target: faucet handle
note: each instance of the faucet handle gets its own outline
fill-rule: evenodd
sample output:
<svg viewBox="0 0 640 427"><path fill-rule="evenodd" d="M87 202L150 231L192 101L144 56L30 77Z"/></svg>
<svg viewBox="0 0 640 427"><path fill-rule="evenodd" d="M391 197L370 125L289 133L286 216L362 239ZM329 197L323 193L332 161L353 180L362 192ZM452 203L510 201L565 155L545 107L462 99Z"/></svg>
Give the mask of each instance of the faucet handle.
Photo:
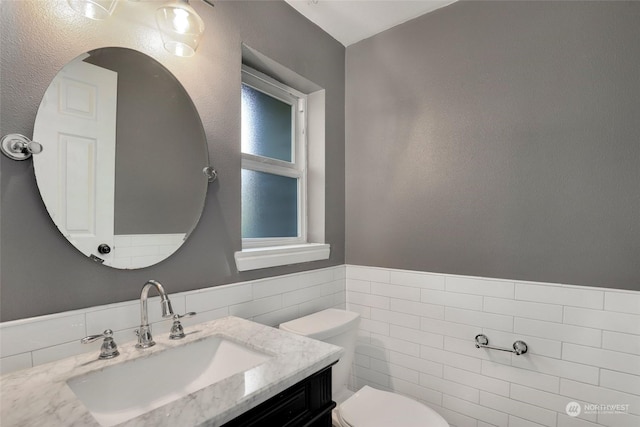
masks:
<svg viewBox="0 0 640 427"><path fill-rule="evenodd" d="M182 315L174 314L173 319L176 320L186 317L191 317L196 315L198 313L194 312L188 312Z"/></svg>
<svg viewBox="0 0 640 427"><path fill-rule="evenodd" d="M82 338L80 342L83 344L86 344L94 342L99 339L104 338L101 348L99 359L110 359L115 357L120 354L117 348L117 344L115 342L113 338L113 331L110 329L106 329L102 334L92 335Z"/></svg>
<svg viewBox="0 0 640 427"><path fill-rule="evenodd" d="M92 335L85 337L81 339L81 343L84 344L91 343L101 338L106 338L104 339L111 338L112 340L113 332L113 331L109 329L106 329L102 334Z"/></svg>
<svg viewBox="0 0 640 427"><path fill-rule="evenodd" d="M173 325L172 325L169 338L173 340L180 339L184 338L186 335L179 319L186 317L191 317L197 314L196 312L189 312L182 315L174 314L173 319Z"/></svg>

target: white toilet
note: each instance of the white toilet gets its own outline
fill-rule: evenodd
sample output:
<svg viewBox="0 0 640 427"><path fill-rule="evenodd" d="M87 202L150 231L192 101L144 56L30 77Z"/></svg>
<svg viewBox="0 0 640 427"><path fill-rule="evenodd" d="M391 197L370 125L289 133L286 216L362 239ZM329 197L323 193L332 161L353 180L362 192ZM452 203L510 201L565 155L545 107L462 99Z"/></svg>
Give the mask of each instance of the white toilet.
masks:
<svg viewBox="0 0 640 427"><path fill-rule="evenodd" d="M345 348L345 353L338 363L332 367L332 394L337 406L333 413L333 425L339 427L449 427L448 423L440 415L430 408L414 400L407 397L366 386L354 394L347 389L347 382L354 355L359 314L339 309L328 309L281 324L280 329L326 342Z"/></svg>

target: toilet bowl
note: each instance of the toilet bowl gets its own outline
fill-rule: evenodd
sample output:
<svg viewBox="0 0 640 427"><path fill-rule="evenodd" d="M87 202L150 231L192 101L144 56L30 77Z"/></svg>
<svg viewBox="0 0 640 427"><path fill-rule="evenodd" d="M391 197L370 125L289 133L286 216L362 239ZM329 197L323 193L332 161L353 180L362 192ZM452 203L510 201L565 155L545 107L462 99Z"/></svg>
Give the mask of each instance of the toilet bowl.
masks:
<svg viewBox="0 0 640 427"><path fill-rule="evenodd" d="M378 390L369 386L365 386L341 404L337 412L337 417L340 423L338 427L357 427L361 426L374 427L447 427L448 425L444 419L432 409L412 399L394 393Z"/></svg>
<svg viewBox="0 0 640 427"><path fill-rule="evenodd" d="M355 351L357 328L359 321L359 314L339 309L328 309L280 324L280 329L326 342L343 347L345 352L339 362L332 367L332 395L337 404L333 414L333 426L341 427L449 427L448 423L437 412L416 400L394 393L365 386L354 394L347 389L347 382Z"/></svg>

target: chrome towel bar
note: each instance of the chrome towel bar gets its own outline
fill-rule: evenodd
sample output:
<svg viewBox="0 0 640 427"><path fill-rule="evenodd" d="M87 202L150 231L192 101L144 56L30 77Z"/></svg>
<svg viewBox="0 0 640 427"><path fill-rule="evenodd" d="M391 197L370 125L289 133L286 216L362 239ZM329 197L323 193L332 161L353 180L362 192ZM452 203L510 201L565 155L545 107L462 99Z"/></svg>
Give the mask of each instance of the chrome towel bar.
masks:
<svg viewBox="0 0 640 427"><path fill-rule="evenodd" d="M513 353L517 355L521 355L527 353L528 349L527 345L524 341L518 340L513 343L513 349L504 348L500 347L496 347L488 345L489 341L487 336L483 334L479 334L475 336L476 348L484 348L502 351L509 352Z"/></svg>

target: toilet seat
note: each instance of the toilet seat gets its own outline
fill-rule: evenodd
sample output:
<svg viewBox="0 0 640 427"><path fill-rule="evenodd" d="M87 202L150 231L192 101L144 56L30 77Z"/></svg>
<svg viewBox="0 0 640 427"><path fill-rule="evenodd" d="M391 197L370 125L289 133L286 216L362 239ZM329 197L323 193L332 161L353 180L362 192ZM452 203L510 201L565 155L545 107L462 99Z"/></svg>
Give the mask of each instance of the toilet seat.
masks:
<svg viewBox="0 0 640 427"><path fill-rule="evenodd" d="M449 427L448 423L440 415L430 408L412 399L393 393L379 390L365 386L338 407L338 416L341 423L346 427L387 427L391 426L404 427Z"/></svg>

